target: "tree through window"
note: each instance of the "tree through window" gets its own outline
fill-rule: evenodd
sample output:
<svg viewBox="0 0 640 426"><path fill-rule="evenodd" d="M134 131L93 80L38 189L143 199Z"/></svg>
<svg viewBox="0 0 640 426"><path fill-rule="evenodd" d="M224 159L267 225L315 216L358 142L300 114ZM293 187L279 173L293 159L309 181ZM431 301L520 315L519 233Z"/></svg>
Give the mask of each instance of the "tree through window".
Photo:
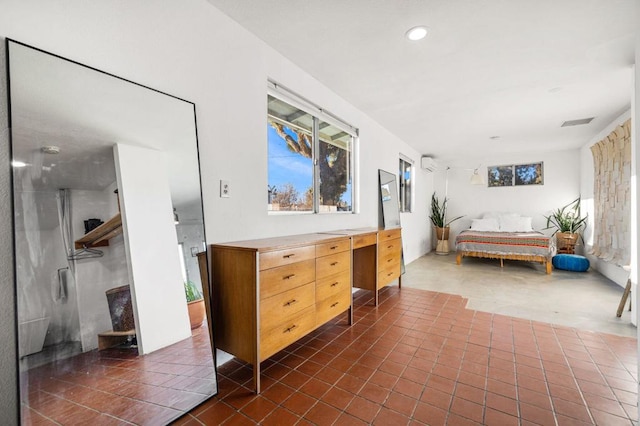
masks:
<svg viewBox="0 0 640 426"><path fill-rule="evenodd" d="M268 140L268 206L270 211L324 212L353 211L353 146L354 136L346 130L315 115L268 94L268 122L267 126Z"/></svg>

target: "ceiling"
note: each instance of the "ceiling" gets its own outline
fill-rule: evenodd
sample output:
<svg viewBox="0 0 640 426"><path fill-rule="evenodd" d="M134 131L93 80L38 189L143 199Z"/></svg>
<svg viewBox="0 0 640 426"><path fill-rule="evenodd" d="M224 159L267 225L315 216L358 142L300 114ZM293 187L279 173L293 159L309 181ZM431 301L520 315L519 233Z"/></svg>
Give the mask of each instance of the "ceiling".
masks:
<svg viewBox="0 0 640 426"><path fill-rule="evenodd" d="M421 153L440 159L450 159L464 154L470 158L504 152L515 153L572 149L582 146L630 106L632 90L632 65L634 61L634 0L628 0L348 0L271 0L267 1L207 0L212 4ZM408 41L403 34L415 25L427 25L430 33L421 41ZM588 125L561 127L564 121L595 117Z"/></svg>

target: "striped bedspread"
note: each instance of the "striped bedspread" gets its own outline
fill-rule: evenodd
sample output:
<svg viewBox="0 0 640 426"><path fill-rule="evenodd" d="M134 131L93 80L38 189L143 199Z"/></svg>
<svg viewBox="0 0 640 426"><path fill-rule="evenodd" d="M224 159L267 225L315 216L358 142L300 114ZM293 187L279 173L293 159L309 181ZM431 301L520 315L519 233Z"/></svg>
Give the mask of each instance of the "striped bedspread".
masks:
<svg viewBox="0 0 640 426"><path fill-rule="evenodd" d="M539 232L508 233L506 232L485 232L466 230L460 233L456 238L456 250L459 252L481 252L502 255L534 255L547 257L552 256L555 251L554 239L547 236Z"/></svg>

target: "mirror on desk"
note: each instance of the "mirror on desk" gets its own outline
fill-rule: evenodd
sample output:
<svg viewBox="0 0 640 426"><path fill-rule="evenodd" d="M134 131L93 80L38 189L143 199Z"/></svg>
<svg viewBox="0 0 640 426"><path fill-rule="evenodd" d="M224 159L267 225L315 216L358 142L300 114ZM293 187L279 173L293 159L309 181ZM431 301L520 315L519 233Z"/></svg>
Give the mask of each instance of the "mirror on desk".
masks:
<svg viewBox="0 0 640 426"><path fill-rule="evenodd" d="M386 229L400 227L400 220L398 194L396 179L395 175L380 169L379 172L380 197L381 211L382 211L381 222L382 227Z"/></svg>
<svg viewBox="0 0 640 426"><path fill-rule="evenodd" d="M191 321L185 283L193 283L198 293L204 290L196 255L204 250L204 230L194 104L12 40L7 40L13 177L18 338L20 361L20 388L23 424L43 416L56 421L59 414L48 400L52 395L57 403L63 400L80 419L98 421L104 416L134 423L165 423L177 417L217 392L211 337L204 316Z"/></svg>

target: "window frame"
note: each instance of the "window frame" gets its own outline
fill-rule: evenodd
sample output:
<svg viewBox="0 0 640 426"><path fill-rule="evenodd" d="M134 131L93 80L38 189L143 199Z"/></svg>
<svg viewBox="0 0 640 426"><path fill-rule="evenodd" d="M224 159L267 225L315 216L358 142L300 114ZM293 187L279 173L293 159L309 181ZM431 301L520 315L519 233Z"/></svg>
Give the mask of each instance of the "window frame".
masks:
<svg viewBox="0 0 640 426"><path fill-rule="evenodd" d="M399 187L399 207L401 213L411 213L413 210L413 203L415 191L415 162L400 152L399 157L398 181ZM404 174L405 167L409 167L409 187L407 192L407 181ZM408 191L409 194L408 201L406 195Z"/></svg>
<svg viewBox="0 0 640 426"><path fill-rule="evenodd" d="M359 142L359 129L346 122L323 108L276 82L268 79L267 92L267 100L270 96L301 110L308 114L312 117L312 159L313 205L311 210L302 211L286 210L281 211L267 209L268 215L307 214L354 214L358 212L357 199L357 184L358 180L357 173L357 149ZM351 141L348 148L349 156L347 165L348 173L351 183L351 208L347 211L321 211L320 198L320 165L317 157L320 150L320 122L331 125L351 136ZM267 106L266 118L270 116ZM267 179L270 172L267 166ZM284 121L278 117L278 121Z"/></svg>

